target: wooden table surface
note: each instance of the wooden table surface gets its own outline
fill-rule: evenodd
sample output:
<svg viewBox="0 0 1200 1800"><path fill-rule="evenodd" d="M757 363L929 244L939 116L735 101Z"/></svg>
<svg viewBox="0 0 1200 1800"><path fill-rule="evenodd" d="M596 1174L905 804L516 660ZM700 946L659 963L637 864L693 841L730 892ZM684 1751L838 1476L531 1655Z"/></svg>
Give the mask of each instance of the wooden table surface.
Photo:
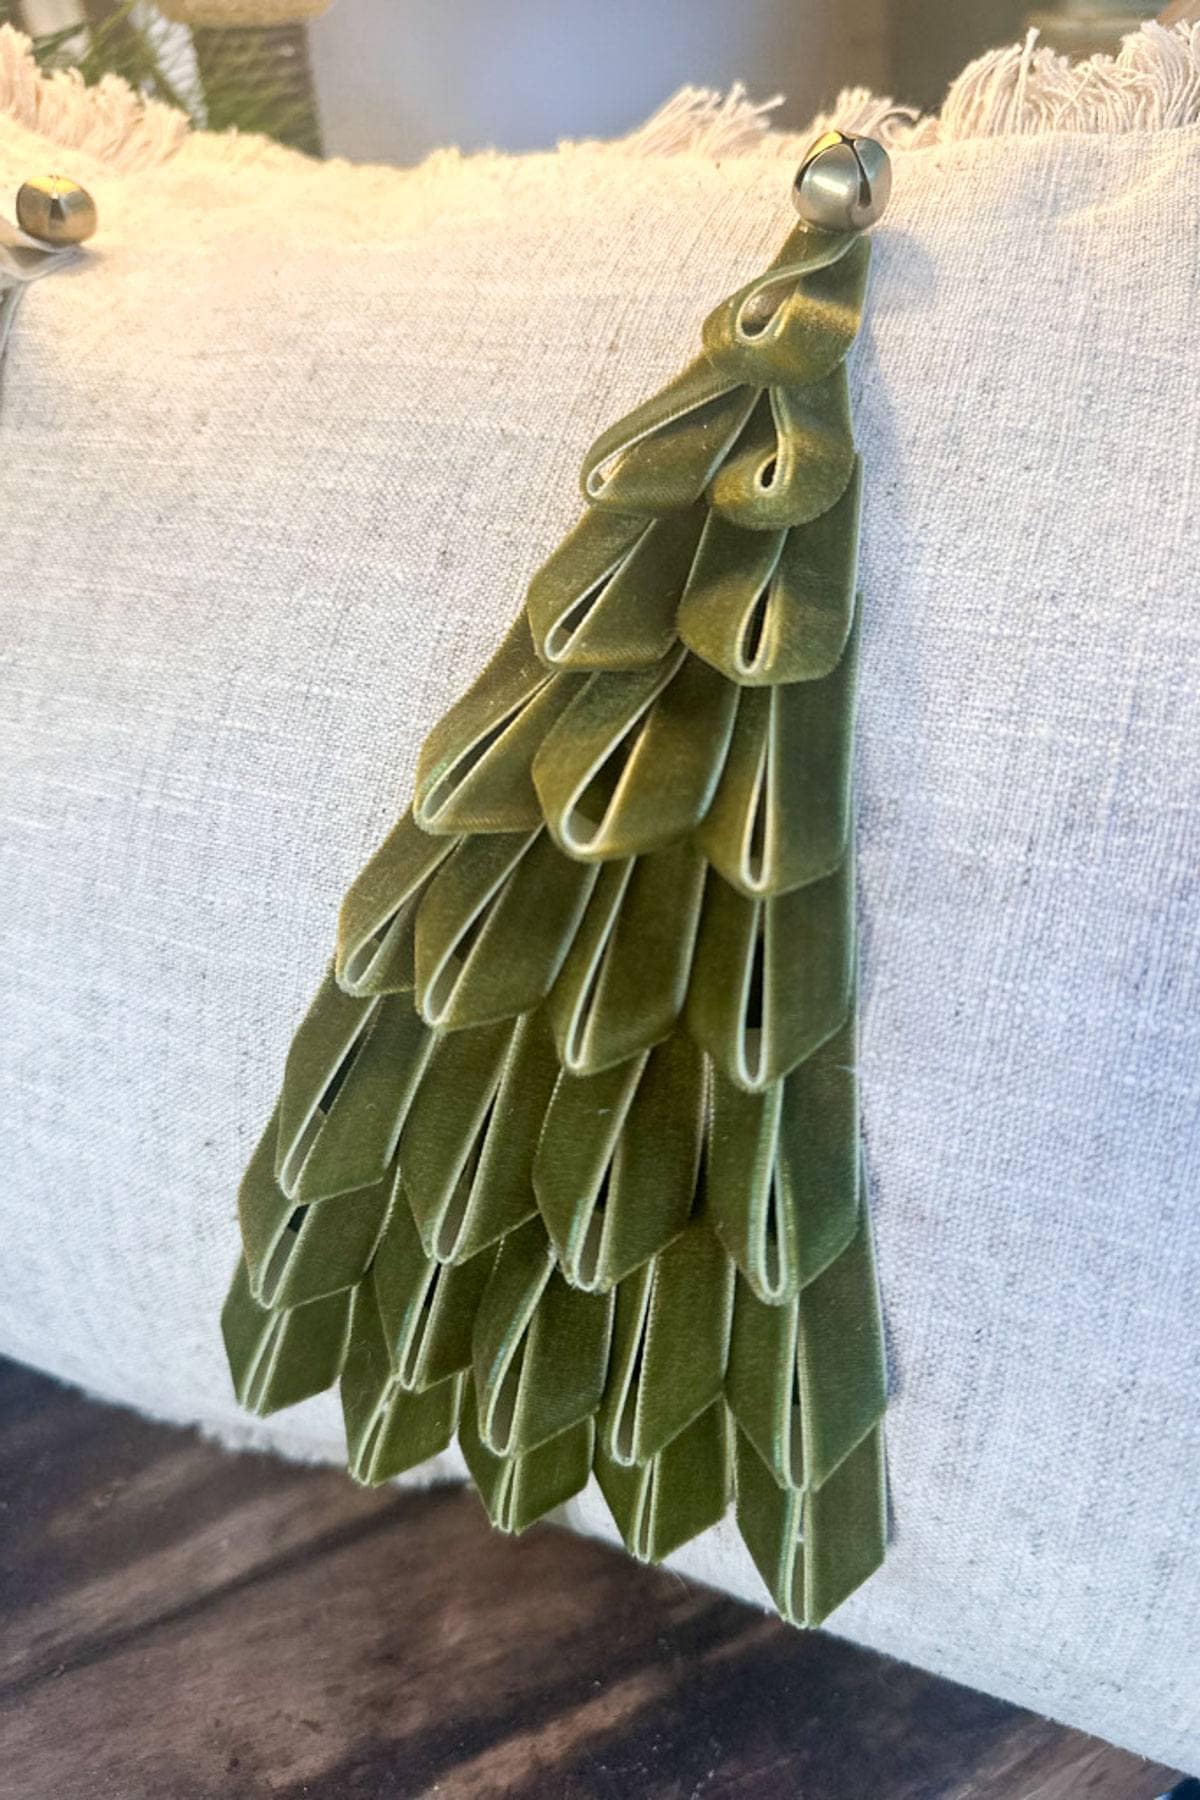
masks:
<svg viewBox="0 0 1200 1800"><path fill-rule="evenodd" d="M546 1526L515 1542L492 1533L471 1493L443 1490L415 1496L357 1490L343 1474L225 1452L195 1437L89 1401L19 1367L0 1364L0 1563L5 1595L0 1631L0 1796L5 1800L410 1800L430 1794L457 1800L942 1800L1150 1800L1173 1785L1173 1774L1009 1706L817 1634L802 1635L741 1605Z"/></svg>

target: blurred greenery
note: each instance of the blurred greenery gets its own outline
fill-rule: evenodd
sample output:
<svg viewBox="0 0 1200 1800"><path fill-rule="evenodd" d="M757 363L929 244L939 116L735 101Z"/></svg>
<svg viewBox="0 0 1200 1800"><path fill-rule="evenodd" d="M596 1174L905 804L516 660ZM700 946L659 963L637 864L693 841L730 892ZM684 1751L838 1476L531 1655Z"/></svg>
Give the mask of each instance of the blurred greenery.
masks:
<svg viewBox="0 0 1200 1800"><path fill-rule="evenodd" d="M124 0L110 10L99 11L82 27L74 26L32 38L35 58L45 68L76 67L90 86L109 73L118 75L143 94L193 113L164 63L162 37L145 18L146 9L138 5L138 0Z"/></svg>
<svg viewBox="0 0 1200 1800"><path fill-rule="evenodd" d="M34 59L45 70L76 68L88 86L113 73L145 96L186 112L197 128L259 133L313 152L319 150L313 97L302 26L276 30L196 30L168 23L146 0L82 0L86 18L61 29L32 36ZM0 0L0 21L24 29L19 0Z"/></svg>

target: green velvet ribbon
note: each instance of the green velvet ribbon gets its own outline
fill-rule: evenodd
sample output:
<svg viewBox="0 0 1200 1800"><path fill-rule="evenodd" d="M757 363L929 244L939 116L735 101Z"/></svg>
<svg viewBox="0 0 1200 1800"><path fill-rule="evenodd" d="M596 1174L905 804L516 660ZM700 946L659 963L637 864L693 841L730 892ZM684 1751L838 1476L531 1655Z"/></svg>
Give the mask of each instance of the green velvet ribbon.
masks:
<svg viewBox="0 0 1200 1800"><path fill-rule="evenodd" d="M240 1190L243 1254L223 1318L238 1397L263 1414L340 1383L353 1476L383 1482L457 1441L494 1524L518 1532L579 1491L593 1472L630 1552L656 1561L735 1508L739 1529L783 1616L817 1623L880 1563L884 1549L884 1357L858 1133L851 768L857 642L856 567L861 490L844 359L860 325L870 252L865 238L796 227L770 269L715 308L703 326L702 352L677 379L599 438L583 464L584 517L531 580L525 609L484 673L430 734L419 763L414 805L362 872L342 906L336 962L294 1038L278 1104Z"/></svg>

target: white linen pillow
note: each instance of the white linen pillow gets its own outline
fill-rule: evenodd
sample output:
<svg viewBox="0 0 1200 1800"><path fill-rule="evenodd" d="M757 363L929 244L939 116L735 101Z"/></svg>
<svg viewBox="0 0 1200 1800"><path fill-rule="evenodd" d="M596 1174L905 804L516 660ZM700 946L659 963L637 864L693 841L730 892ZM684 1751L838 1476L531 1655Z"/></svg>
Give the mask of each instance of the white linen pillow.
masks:
<svg viewBox="0 0 1200 1800"><path fill-rule="evenodd" d="M341 892L408 799L418 743L501 638L533 569L577 514L576 469L594 433L678 369L712 303L760 268L785 231L796 140L762 134L752 108L682 103L627 142L521 158L440 153L415 171L312 164L255 140L198 138L119 92L40 83L0 31L0 193L56 164L95 192L103 223L94 251L36 285L13 331L0 414L0 817L4 1105L12 1149L1 1201L0 1350L148 1412L299 1455L338 1457L341 1425L330 1397L252 1427L234 1405L215 1322L236 1250L236 1182L271 1103L288 1041L327 960ZM894 125L896 197L876 243L872 301L851 372L867 478L859 769L865 1127L896 1396L887 1424L896 1538L886 1568L836 1615L836 1630L1176 1764L1200 1766L1200 1335L1198 857L1200 850L1200 634L1194 421L1200 396L1197 302L1200 34L1152 30L1082 78L1016 50L967 72L938 122ZM716 1531L674 1561L737 1593L762 1594L731 1533ZM849 96L841 121L882 130L887 105ZM605 1529L593 1495L568 1510L585 1529Z"/></svg>

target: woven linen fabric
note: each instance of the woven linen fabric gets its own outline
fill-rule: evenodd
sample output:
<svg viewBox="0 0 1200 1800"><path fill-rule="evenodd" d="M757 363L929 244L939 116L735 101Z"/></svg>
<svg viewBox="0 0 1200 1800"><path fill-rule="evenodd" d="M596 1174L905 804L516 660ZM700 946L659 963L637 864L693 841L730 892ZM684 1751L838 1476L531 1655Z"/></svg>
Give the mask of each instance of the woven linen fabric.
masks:
<svg viewBox="0 0 1200 1800"><path fill-rule="evenodd" d="M341 893L410 797L418 744L499 642L534 568L578 515L574 473L593 434L669 378L714 300L757 272L782 233L797 144L768 137L721 158L633 143L512 159L441 154L413 172L314 165L251 141L183 140L166 159L106 157L97 132L70 154L0 117L0 193L54 165L94 190L103 224L93 252L31 290L10 341L0 420L0 822L2 1092L10 1149L0 1201L0 1350L156 1415L305 1457L341 1457L341 1424L330 1396L251 1428L233 1401L216 1323L236 1240L235 1194L294 1028L322 974ZM894 1391L887 1432L895 1537L886 1567L833 1618L839 1632L1177 1765L1200 1766L1200 1214L1198 902L1200 747L1197 460L1200 126L951 138L896 151L894 205L876 237L872 304L850 368L866 481L859 765L864 1123ZM763 1593L732 1532L720 1527L673 1562L754 1600ZM612 1534L592 1494L568 1509L573 1523Z"/></svg>

